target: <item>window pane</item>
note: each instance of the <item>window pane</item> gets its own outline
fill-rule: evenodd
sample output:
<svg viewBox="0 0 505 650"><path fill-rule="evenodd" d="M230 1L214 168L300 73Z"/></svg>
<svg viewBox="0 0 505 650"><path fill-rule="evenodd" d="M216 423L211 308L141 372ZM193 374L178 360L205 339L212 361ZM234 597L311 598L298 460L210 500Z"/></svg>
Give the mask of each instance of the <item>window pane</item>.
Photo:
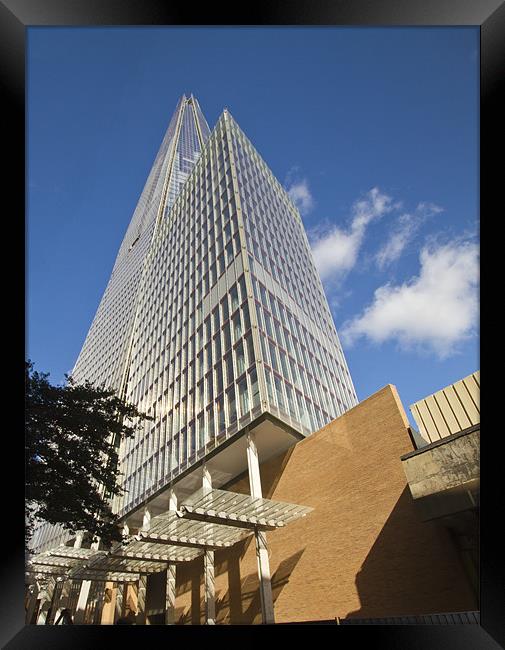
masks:
<svg viewBox="0 0 505 650"><path fill-rule="evenodd" d="M234 316L232 320L234 337L234 341L236 342L240 338L242 334L242 330L240 316L240 312L237 312Z"/></svg>
<svg viewBox="0 0 505 650"><path fill-rule="evenodd" d="M203 448L205 444L206 440L205 432L204 419L204 415L202 412L198 417L198 430L199 444L199 448Z"/></svg>
<svg viewBox="0 0 505 650"><path fill-rule="evenodd" d="M252 406L253 408L259 405L260 401L260 396L256 370L254 369L249 375L251 386L251 390Z"/></svg>
<svg viewBox="0 0 505 650"><path fill-rule="evenodd" d="M224 363L225 361L226 375L226 386L228 386L234 380L233 365L233 360L231 352L230 352L225 356Z"/></svg>
<svg viewBox="0 0 505 650"><path fill-rule="evenodd" d="M219 434L224 432L226 424L225 421L224 404L224 400L222 396L216 400L217 427L217 433Z"/></svg>
<svg viewBox="0 0 505 650"><path fill-rule="evenodd" d="M270 352L271 364L272 368L277 371L279 370L277 360L276 349L274 345L270 342L269 343L269 348Z"/></svg>
<svg viewBox="0 0 505 650"><path fill-rule="evenodd" d="M282 381L276 376L274 376L275 390L279 406L280 409L286 411L286 407L284 398Z"/></svg>
<svg viewBox="0 0 505 650"><path fill-rule="evenodd" d="M267 368L265 368L265 376L268 395L269 401L271 405L275 406L277 405L276 401L273 387L273 383L271 371Z"/></svg>
<svg viewBox="0 0 505 650"><path fill-rule="evenodd" d="M244 351L244 347L242 341L241 341L235 349L236 358L237 370L239 376L245 371L246 367Z"/></svg>
<svg viewBox="0 0 505 650"><path fill-rule="evenodd" d="M235 399L235 390L233 385L231 388L226 391L227 401L228 417L230 425L235 422L237 418L236 404Z"/></svg>
<svg viewBox="0 0 505 650"><path fill-rule="evenodd" d="M219 395L223 390L224 385L223 380L222 364L220 361L217 365L216 363L215 372L215 382L216 394Z"/></svg>
<svg viewBox="0 0 505 650"><path fill-rule="evenodd" d="M231 307L232 313L239 305L239 301L237 285L236 284L230 289Z"/></svg>
<svg viewBox="0 0 505 650"><path fill-rule="evenodd" d="M246 377L239 382L238 387L239 394L240 412L241 416L245 415L249 410L249 401L248 394L247 381Z"/></svg>

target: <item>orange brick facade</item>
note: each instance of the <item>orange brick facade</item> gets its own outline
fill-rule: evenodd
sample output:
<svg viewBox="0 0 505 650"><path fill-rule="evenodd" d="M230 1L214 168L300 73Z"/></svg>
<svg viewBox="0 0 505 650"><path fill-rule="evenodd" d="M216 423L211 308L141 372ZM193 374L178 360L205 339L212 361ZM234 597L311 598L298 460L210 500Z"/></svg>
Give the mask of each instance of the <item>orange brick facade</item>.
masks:
<svg viewBox="0 0 505 650"><path fill-rule="evenodd" d="M269 460L261 466L263 494L268 498L311 506L315 511L282 529L267 533L276 623L352 617L363 618L474 610L478 608L457 554L446 531L432 522L422 523L417 516L399 457L413 449L407 429L408 421L394 386L388 385L342 416L280 456ZM250 538L232 548L215 554L216 622L238 624L262 623L254 538ZM176 620L181 623L203 623L203 564L201 560L178 568L177 583ZM153 614L162 608L163 580L152 579L147 607ZM225 487L229 490L244 493L250 492L246 474Z"/></svg>

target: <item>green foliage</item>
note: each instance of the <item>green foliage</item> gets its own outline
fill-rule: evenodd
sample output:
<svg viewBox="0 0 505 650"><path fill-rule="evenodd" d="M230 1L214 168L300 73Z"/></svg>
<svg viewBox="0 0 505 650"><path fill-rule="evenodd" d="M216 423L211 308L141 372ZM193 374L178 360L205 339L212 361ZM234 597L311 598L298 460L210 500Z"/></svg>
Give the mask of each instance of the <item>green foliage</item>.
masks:
<svg viewBox="0 0 505 650"><path fill-rule="evenodd" d="M98 535L106 545L122 538L109 504L110 496L123 494L119 485L118 454L120 440L134 435L144 419L152 419L118 397L114 391L94 386L88 382L78 386L68 375L66 386L52 386L47 379L49 375L34 371L32 361L27 361L25 370L26 390L25 413L26 519L28 540L32 536L35 516L48 522L61 525L73 533L83 529L94 537Z"/></svg>

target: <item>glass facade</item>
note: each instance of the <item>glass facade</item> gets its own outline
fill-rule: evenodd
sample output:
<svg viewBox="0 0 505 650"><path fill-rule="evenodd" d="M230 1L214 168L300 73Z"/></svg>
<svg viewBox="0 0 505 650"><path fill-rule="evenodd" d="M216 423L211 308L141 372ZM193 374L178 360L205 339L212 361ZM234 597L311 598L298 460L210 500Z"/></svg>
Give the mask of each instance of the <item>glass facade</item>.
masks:
<svg viewBox="0 0 505 650"><path fill-rule="evenodd" d="M126 515L265 412L269 413L307 436L358 402L299 213L286 193L228 112L224 111L211 134L195 99L181 98L122 245L110 281L74 371L74 377L113 386L154 419L146 422L135 437L122 442L120 457L125 495L114 502L114 511Z"/></svg>
<svg viewBox="0 0 505 650"><path fill-rule="evenodd" d="M179 101L149 175L118 253L110 279L72 374L76 381L88 380L124 392L127 373L129 345L138 302L138 296L146 255L150 247L161 219L165 218L193 167L209 134L209 129L196 99L183 96Z"/></svg>

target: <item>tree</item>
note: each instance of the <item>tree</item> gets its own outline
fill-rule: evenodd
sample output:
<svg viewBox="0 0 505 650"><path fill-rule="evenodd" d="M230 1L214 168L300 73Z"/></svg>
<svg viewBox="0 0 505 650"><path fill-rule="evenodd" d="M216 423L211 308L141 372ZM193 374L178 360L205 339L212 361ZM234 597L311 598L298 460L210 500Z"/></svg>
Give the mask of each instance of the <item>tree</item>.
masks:
<svg viewBox="0 0 505 650"><path fill-rule="evenodd" d="M95 538L100 537L105 544L121 539L116 517L110 508L110 497L124 493L119 484L118 453L120 440L133 436L144 419L153 419L142 413L116 395L114 391L95 386L88 382L78 386L68 375L65 386L54 386L49 383L47 374L36 372L32 362L27 361L25 371L26 388L25 411L25 458L26 474L25 511L28 541L33 532L35 518L57 524L74 533L83 529Z"/></svg>

